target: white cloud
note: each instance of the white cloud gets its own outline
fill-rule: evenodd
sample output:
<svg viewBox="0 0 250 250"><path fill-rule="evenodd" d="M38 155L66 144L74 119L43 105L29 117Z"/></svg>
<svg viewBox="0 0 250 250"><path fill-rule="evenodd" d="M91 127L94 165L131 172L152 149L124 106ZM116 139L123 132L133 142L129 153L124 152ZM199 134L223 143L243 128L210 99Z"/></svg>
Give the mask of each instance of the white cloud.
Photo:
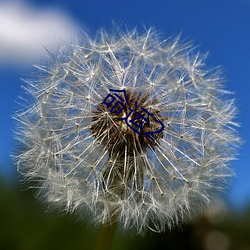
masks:
<svg viewBox="0 0 250 250"><path fill-rule="evenodd" d="M76 25L70 19L68 16L56 9L44 10L40 10L33 7L33 8L21 2L6 3L0 3L0 64L8 62L12 62L25 63L37 60L46 53L44 47L45 47L52 51L62 42L70 42L76 31Z"/></svg>

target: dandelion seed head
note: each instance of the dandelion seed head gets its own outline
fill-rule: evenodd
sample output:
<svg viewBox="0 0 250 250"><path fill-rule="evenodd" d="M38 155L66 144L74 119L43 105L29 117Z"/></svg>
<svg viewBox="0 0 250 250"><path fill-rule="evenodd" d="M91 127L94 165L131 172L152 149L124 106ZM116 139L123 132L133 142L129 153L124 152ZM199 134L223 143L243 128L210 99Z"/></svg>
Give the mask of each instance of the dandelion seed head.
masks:
<svg viewBox="0 0 250 250"><path fill-rule="evenodd" d="M26 80L25 89L32 98L31 102L15 116L19 126L17 132L18 138L24 149L16 158L18 170L27 180L36 180L39 197L66 212L78 212L89 217L96 223L106 223L116 219L123 229L135 228L138 232L142 232L147 228L162 232L166 226L171 227L192 218L213 203L215 193L224 189L228 179L233 173L228 164L235 156L235 149L239 141L234 120L236 109L234 103L227 91L223 89L222 78L217 70L207 70L204 61L205 57L194 50L191 44L180 43L179 38L173 39L161 40L159 34L152 28L141 34L135 30L111 34L102 30L94 40L85 33L80 41L65 48L45 66L38 65L39 76L31 80ZM114 97L121 102L115 107Z"/></svg>

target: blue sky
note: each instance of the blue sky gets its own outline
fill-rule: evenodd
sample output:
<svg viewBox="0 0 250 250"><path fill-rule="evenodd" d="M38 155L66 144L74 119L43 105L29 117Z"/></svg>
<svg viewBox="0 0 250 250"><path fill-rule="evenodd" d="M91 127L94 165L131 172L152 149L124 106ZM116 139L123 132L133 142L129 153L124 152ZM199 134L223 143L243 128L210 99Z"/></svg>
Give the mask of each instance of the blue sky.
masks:
<svg viewBox="0 0 250 250"><path fill-rule="evenodd" d="M31 0L29 1L10 1L0 1L0 81L1 85L0 98L0 112L1 116L0 135L1 140L0 147L0 175L9 180L15 180L15 170L11 165L10 154L15 148L15 143L13 137L13 131L15 127L15 122L11 117L18 106L16 102L22 93L21 86L21 78L27 76L33 70L31 65L39 60L46 53L43 47L44 44L53 50L58 42L55 36L67 41L71 39L78 27L86 29L92 34L100 27L111 27L112 21L132 28L136 26L140 28L153 26L167 37L181 33L182 38L193 41L201 52L209 52L207 63L210 67L222 65L226 81L225 88L234 92L239 112L237 120L241 125L239 132L244 141L239 151L238 161L231 163L237 174L226 197L234 207L242 208L245 204L250 204L250 156L250 131L249 127L250 123L250 36L250 0L128 0L124 1L114 0L95 0L81 1Z"/></svg>

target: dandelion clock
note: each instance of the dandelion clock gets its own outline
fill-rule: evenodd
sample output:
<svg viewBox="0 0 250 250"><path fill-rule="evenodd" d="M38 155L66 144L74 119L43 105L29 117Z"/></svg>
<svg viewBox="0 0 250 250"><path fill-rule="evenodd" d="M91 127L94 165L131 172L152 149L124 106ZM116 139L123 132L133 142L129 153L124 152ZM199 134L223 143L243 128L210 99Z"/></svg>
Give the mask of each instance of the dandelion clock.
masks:
<svg viewBox="0 0 250 250"><path fill-rule="evenodd" d="M228 164L235 156L235 148L239 141L234 120L236 109L230 93L224 90L221 76L218 70L205 68L204 57L197 52L190 43L181 43L178 38L164 39L152 28L141 34L136 30L111 33L102 30L93 39L83 32L78 42L62 48L58 54L51 56L50 62L37 66L38 72L35 78L27 80L24 87L29 100L15 116L18 124L17 137L23 149L15 158L19 172L29 181L34 183L39 197L50 206L66 212L77 213L80 217L87 218L96 224L116 224L122 229L132 229L140 234L148 228L159 232L193 218L213 203L218 191L224 190L228 179L233 173Z"/></svg>

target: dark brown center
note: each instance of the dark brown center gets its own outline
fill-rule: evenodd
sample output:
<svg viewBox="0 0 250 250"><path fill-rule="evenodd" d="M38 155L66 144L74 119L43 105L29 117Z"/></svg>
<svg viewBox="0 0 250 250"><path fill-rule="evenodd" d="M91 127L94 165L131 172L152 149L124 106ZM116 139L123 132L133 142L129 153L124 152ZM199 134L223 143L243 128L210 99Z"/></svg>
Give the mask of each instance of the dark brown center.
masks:
<svg viewBox="0 0 250 250"><path fill-rule="evenodd" d="M155 107L158 101L150 98L148 93L142 94L129 91L115 93L111 91L109 97L106 98L105 101L97 105L96 111L94 111L92 121L91 132L99 142L108 149L110 159L124 158L126 153L129 156L133 156L144 153L147 148L153 149L159 142L159 139L163 137L163 117L160 113L160 110L151 107Z"/></svg>

